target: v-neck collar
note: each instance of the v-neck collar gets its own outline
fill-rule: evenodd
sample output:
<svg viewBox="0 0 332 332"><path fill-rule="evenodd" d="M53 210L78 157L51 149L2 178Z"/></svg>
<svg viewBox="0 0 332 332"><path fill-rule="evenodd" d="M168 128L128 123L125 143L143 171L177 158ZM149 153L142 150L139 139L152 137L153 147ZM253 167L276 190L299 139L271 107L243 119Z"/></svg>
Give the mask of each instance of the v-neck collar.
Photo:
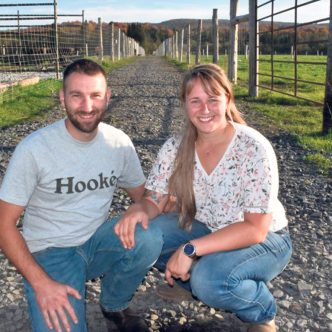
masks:
<svg viewBox="0 0 332 332"><path fill-rule="evenodd" d="M234 130L234 133L232 138L230 142L227 147L225 152L218 162L214 169L212 170L210 174L207 173L205 169L201 163L200 159L197 152L196 147L195 150L195 159L197 164L199 168L203 173L206 178L212 178L213 175L219 167L222 164L231 148L233 146L237 136L238 132L237 127L236 129L236 124L231 121L229 123L233 126Z"/></svg>

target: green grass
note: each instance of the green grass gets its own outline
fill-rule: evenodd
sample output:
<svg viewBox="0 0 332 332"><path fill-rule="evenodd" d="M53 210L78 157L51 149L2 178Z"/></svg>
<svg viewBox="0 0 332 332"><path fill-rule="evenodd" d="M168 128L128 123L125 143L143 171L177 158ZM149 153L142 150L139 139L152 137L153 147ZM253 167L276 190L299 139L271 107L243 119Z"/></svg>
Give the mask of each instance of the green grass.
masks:
<svg viewBox="0 0 332 332"><path fill-rule="evenodd" d="M321 171L325 172L332 171L332 133L325 135L322 134L322 107L316 104L268 90L259 88L259 98L252 98L248 96L248 63L244 56L240 56L238 64L238 83L234 88L236 103L240 105L243 103L250 109L260 112L265 115L270 122L277 127L290 133L294 136L301 146L308 150L308 155L305 159L315 164ZM300 96L320 102L323 101L325 89L323 86L314 85L306 83L300 83L298 92ZM325 82L325 67L319 66L309 66L309 69L302 64L298 74L302 79L320 82ZM276 70L280 76L292 76L289 71L289 67L283 64L278 63ZM285 84L284 80L276 80L276 84L280 90L292 93L293 85ZM326 61L326 57L322 56L303 56L298 60L303 61L318 61L322 62ZM220 66L227 72L227 56L220 56L219 61ZM171 62L181 69L186 70L189 66L184 63L179 63L172 58ZM261 62L260 72L264 71L268 72L269 63ZM212 62L212 57L207 57L201 56L201 63L207 63ZM272 83L266 78L261 76L261 84L268 85ZM279 56L278 60L290 60L290 56ZM195 58L191 57L191 65L194 64Z"/></svg>
<svg viewBox="0 0 332 332"><path fill-rule="evenodd" d="M118 60L114 60L116 61L112 62L109 56L105 56L102 62L99 60L97 56L96 56L87 57L103 66L104 69L109 73L113 70L129 64L136 61L137 59L137 57L131 57Z"/></svg>
<svg viewBox="0 0 332 332"><path fill-rule="evenodd" d="M59 103L57 96L62 84L61 80L51 79L43 80L34 85L22 87L23 86L14 86L9 88L0 94L0 128L11 126L15 124L23 122L27 120L42 116L46 116L46 110L49 110ZM114 69L130 63L138 59L134 57L119 60L112 63L107 56L101 64L108 73ZM92 59L98 62L98 57L89 57Z"/></svg>
<svg viewBox="0 0 332 332"><path fill-rule="evenodd" d="M48 110L56 105L57 101L57 93L61 86L61 82L54 79L46 79L48 80L43 80L34 85L22 87L20 86L15 86L0 94L0 128L10 126L38 116L42 116L45 110Z"/></svg>

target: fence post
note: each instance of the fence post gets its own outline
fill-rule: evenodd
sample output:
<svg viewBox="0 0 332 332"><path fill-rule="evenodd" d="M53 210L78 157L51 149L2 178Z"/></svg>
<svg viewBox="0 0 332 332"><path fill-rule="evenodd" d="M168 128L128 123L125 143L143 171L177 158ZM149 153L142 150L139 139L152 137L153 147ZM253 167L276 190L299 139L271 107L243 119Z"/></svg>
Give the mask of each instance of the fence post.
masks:
<svg viewBox="0 0 332 332"><path fill-rule="evenodd" d="M99 35L99 61L102 62L103 60L103 52L104 54L103 45L103 40L102 23L101 18L98 18Z"/></svg>
<svg viewBox="0 0 332 332"><path fill-rule="evenodd" d="M201 43L202 27L202 20L201 18L198 22L198 35L197 46L196 53L195 64L199 64L200 63L201 49Z"/></svg>
<svg viewBox="0 0 332 332"><path fill-rule="evenodd" d="M231 1L230 2L230 47L228 61L228 76L229 80L235 84L237 83L237 77L238 55L238 25L235 21L236 15L237 17L238 0L233 0Z"/></svg>
<svg viewBox="0 0 332 332"><path fill-rule="evenodd" d="M257 77L258 69L258 54L257 31L258 26L257 17L257 0L249 0L249 95L253 97L258 97L258 86L257 88L258 80L258 75Z"/></svg>
<svg viewBox="0 0 332 332"><path fill-rule="evenodd" d="M84 10L82 10L82 25L81 29L82 39L82 52L83 56L87 54L85 54L86 36L85 24Z"/></svg>
<svg viewBox="0 0 332 332"><path fill-rule="evenodd" d="M330 4L330 10L329 33L328 39L327 60L326 79L325 90L325 94L323 112L323 119L322 130L323 134L332 133L332 4Z"/></svg>
<svg viewBox="0 0 332 332"><path fill-rule="evenodd" d="M174 59L175 55L175 33L172 37L171 42L171 58Z"/></svg>
<svg viewBox="0 0 332 332"><path fill-rule="evenodd" d="M18 53L19 66L21 69L22 63L21 65L22 49L21 33L20 26L20 15L18 10L17 13L17 18L18 34L18 44L19 48Z"/></svg>
<svg viewBox="0 0 332 332"><path fill-rule="evenodd" d="M218 22L218 9L213 9L212 28L213 49L213 63L218 64L219 58L219 41Z"/></svg>
<svg viewBox="0 0 332 332"><path fill-rule="evenodd" d="M124 32L121 32L121 38L120 36L122 43L122 58L125 58L126 57L125 48L125 36Z"/></svg>
<svg viewBox="0 0 332 332"><path fill-rule="evenodd" d="M183 58L183 54L184 38L184 29L182 29L181 32L181 36L180 51L180 61L182 64Z"/></svg>
<svg viewBox="0 0 332 332"><path fill-rule="evenodd" d="M176 31L175 34L175 52L174 56L177 61L179 56L178 47L178 31Z"/></svg>
<svg viewBox="0 0 332 332"><path fill-rule="evenodd" d="M190 55L191 49L191 42L190 37L191 39L190 23L188 26L187 35L187 64L189 65L191 61L190 57L191 53Z"/></svg>
<svg viewBox="0 0 332 332"><path fill-rule="evenodd" d="M60 78L60 74L59 57L59 38L58 34L57 15L57 0L54 0L53 5L54 3L54 38L56 58L56 78L58 79Z"/></svg>
<svg viewBox="0 0 332 332"><path fill-rule="evenodd" d="M120 60L121 56L121 31L119 27L118 29L118 48L117 52L118 50L118 55L117 59Z"/></svg>
<svg viewBox="0 0 332 332"><path fill-rule="evenodd" d="M110 58L113 63L114 61L114 52L115 54L114 49L114 24L112 21L110 24L110 30L111 28L110 35L111 35L110 46L111 50L110 51Z"/></svg>

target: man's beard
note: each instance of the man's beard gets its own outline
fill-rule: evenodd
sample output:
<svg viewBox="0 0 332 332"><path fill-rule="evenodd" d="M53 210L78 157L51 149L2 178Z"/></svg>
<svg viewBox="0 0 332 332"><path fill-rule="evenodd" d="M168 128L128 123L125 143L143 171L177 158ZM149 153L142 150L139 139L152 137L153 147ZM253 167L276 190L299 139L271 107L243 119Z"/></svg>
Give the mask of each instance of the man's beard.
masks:
<svg viewBox="0 0 332 332"><path fill-rule="evenodd" d="M67 117L74 127L82 132L86 133L90 133L94 131L98 126L104 117L106 109L101 110L99 109L93 109L91 112L97 116L93 122L81 122L79 117L80 111L75 111L73 116L73 112L67 110Z"/></svg>

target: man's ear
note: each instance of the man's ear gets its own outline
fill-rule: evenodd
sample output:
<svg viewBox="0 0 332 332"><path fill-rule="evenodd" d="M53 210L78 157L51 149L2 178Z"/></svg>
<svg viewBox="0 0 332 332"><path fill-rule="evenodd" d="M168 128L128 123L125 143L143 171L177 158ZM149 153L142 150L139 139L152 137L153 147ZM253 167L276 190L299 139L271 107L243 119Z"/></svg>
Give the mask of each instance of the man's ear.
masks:
<svg viewBox="0 0 332 332"><path fill-rule="evenodd" d="M107 91L107 103L109 103L111 98L111 90L108 86Z"/></svg>
<svg viewBox="0 0 332 332"><path fill-rule="evenodd" d="M61 106L65 107L64 98L64 91L62 87L59 92L59 98L61 105Z"/></svg>

